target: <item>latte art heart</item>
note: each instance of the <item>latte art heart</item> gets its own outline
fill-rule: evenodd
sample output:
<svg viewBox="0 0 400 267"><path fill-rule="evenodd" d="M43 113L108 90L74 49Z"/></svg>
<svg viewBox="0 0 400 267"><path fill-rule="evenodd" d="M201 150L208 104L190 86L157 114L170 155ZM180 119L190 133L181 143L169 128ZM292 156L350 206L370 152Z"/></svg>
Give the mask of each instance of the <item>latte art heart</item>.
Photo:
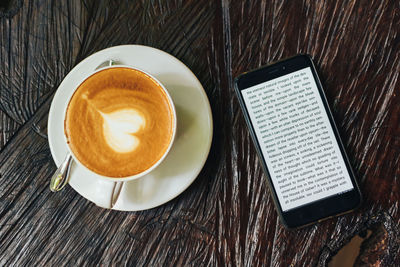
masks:
<svg viewBox="0 0 400 267"><path fill-rule="evenodd" d="M138 147L140 143L140 139L134 135L136 133L145 127L145 120L144 116L137 111L133 109L123 109L108 114L100 113L103 118L103 133L106 141L109 146L114 150L119 153L125 153L130 152L134 150Z"/></svg>

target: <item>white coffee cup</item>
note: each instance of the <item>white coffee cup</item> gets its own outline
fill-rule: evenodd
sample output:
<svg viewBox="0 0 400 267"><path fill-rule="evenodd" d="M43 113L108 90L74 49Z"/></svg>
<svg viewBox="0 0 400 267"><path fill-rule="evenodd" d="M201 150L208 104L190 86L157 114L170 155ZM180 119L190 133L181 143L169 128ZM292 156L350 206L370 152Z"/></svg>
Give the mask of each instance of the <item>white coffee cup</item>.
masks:
<svg viewBox="0 0 400 267"><path fill-rule="evenodd" d="M79 88L79 86L92 76L101 71L114 68L128 68L137 71L141 72L150 77L161 87L168 99L171 109L173 117L173 121L172 136L169 144L166 150L160 159L149 168L137 174L125 177L110 177L99 174L95 172L83 164L74 154L68 143L68 139L66 135L66 131L64 127L64 140L67 145L68 150L72 157L75 162L83 168L92 173L95 174L94 176L102 179L114 182L124 182L136 179L141 177L147 174L156 168L164 160L171 148L173 144L175 138L177 126L177 119L175 107L172 99L166 88L164 86L159 80L152 75L140 69L125 65L113 65L105 67L99 68L94 71L85 77L79 84L75 89L74 92ZM68 104L64 111L64 121L65 121L69 104ZM74 94L72 93L67 102L70 102ZM92 142L96 142L95 140ZM65 128L65 122L64 125Z"/></svg>

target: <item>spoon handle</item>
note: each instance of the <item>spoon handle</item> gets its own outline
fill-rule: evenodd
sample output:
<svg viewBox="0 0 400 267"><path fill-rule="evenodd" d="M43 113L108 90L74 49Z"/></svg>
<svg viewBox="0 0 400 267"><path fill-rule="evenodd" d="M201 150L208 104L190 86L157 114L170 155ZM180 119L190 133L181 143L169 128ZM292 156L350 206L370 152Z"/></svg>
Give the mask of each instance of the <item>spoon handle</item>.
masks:
<svg viewBox="0 0 400 267"><path fill-rule="evenodd" d="M68 182L68 180L70 168L72 161L72 157L70 153L68 153L62 163L53 175L51 179L50 185L50 189L52 192L56 192L61 190Z"/></svg>
<svg viewBox="0 0 400 267"><path fill-rule="evenodd" d="M111 208L112 210L116 203L119 198L122 188L124 184L124 182L114 182L114 186L112 192L110 206L110 210Z"/></svg>

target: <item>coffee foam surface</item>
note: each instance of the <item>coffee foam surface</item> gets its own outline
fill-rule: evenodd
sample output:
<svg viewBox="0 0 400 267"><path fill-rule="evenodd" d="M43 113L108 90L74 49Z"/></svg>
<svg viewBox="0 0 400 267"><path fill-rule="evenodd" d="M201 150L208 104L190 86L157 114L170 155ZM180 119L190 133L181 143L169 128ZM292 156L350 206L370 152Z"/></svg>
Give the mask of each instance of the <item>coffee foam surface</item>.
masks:
<svg viewBox="0 0 400 267"><path fill-rule="evenodd" d="M65 131L71 150L81 163L96 173L110 177L127 177L144 171L149 168L161 158L171 142L173 130L173 116L171 107L167 97L161 86L144 73L127 68L118 67L104 70L97 73L88 78L75 92L68 106L65 124Z"/></svg>

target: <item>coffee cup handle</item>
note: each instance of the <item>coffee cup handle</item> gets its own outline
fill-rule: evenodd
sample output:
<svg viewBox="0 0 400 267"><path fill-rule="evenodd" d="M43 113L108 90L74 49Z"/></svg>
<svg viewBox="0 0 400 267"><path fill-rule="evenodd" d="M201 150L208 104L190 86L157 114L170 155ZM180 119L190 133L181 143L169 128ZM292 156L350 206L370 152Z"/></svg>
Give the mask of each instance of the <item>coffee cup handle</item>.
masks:
<svg viewBox="0 0 400 267"><path fill-rule="evenodd" d="M64 160L60 165L59 167L53 175L50 182L50 190L53 192L57 192L63 189L65 186L69 181L69 177L71 165L73 161L73 159L70 153L67 153L67 154ZM115 205L121 193L124 182L114 182L111 194L109 207L104 207L112 209Z"/></svg>

